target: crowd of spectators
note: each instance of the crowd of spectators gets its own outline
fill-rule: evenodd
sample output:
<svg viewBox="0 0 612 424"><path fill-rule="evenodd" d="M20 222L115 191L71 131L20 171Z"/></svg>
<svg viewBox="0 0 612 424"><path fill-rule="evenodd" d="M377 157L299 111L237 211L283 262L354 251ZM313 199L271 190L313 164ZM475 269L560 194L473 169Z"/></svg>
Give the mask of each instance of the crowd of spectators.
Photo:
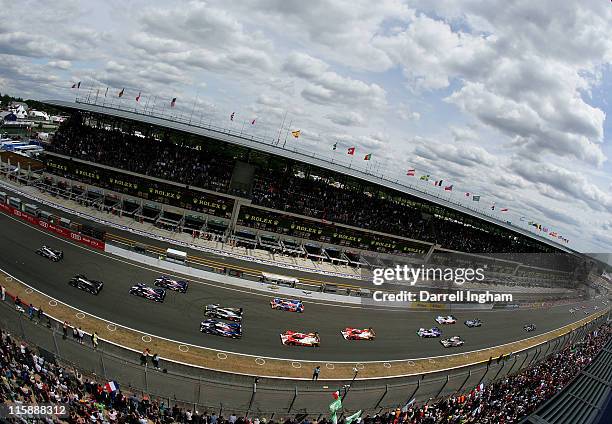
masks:
<svg viewBox="0 0 612 424"><path fill-rule="evenodd" d="M506 252L536 252L542 246L513 237L509 232L493 229L481 230L433 212L426 204L400 201L388 195L382 195L377 190L331 181L328 177L307 175L296 171L290 167L274 170L268 166L259 164L256 168L251 189L247 190L243 187L237 192L230 188L237 153L223 149L222 144L200 143L197 147L176 137L144 134L127 130L123 131L94 121L84 122L80 114L75 114L59 127L48 150L62 154L147 175L223 193L236 194L250 198L254 204L328 221L439 244L445 248L464 252L483 253Z"/></svg>
<svg viewBox="0 0 612 424"><path fill-rule="evenodd" d="M16 341L7 333L1 330L0 357L0 403L31 404L47 403L66 404L69 408L68 423L133 423L137 424L177 422L199 424L266 424L266 418L242 418L233 413L225 417L216 414L166 405L147 396L108 390L103 383L85 377L76 370L71 370L47 360L23 342ZM469 392L421 404L413 403L377 415L365 415L359 418L358 424L460 424L464 423L507 424L515 423L536 410L538 406L562 389L584 368L589 364L611 338L612 333L610 324L605 324L588 334L580 341L513 375L496 382L477 387ZM316 424L307 417L300 420L293 418L269 420L269 424L281 423L288 424ZM330 421L323 417L317 424L326 424Z"/></svg>
<svg viewBox="0 0 612 424"><path fill-rule="evenodd" d="M54 135L53 143L46 149L62 154L150 176L195 186L220 192L228 192L234 162L213 153L204 146L199 149L187 144L181 145L167 139L133 134L114 129L84 125L77 114L67 120Z"/></svg>

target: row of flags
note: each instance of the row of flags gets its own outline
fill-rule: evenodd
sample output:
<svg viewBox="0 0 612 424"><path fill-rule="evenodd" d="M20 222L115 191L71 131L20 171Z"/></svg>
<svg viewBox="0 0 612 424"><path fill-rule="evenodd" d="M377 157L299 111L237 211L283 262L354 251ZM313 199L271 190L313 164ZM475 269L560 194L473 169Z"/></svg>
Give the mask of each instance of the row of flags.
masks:
<svg viewBox="0 0 612 424"><path fill-rule="evenodd" d="M528 225L533 227L537 230L545 233L552 237L569 244L569 240L556 232L549 229L534 221L529 221ZM453 184L444 184L444 179L434 180L434 186L443 188L444 191L452 192L454 188ZM504 213L509 212L509 208L503 207L499 209L494 201L489 208L493 211L498 211ZM470 198L475 202L480 202L482 196L466 192L465 197ZM347 147L347 155L351 156L355 156L357 150L355 146ZM416 177L416 169L411 168L407 170L406 175L410 177ZM301 130L291 130L291 135L298 140L301 134ZM424 174L419 176L419 180L424 181L430 181L430 174ZM364 155L363 160L368 161L372 160L373 153L368 153ZM81 80L71 85L71 89L80 89ZM175 108L177 100L175 96L170 102L170 107ZM125 91L125 87L118 92L118 97L123 98ZM234 121L237 112L230 113L230 121ZM141 98L141 91L134 99L139 103ZM337 142L332 145L333 152L337 150L338 144ZM251 125L256 125L256 118L251 119ZM104 97L108 96L109 86L105 90ZM521 217L521 221L525 221L525 217ZM98 96L100 90L98 88Z"/></svg>
<svg viewBox="0 0 612 424"><path fill-rule="evenodd" d="M80 89L81 83L81 81L72 84L71 88L74 89ZM177 99L175 96L170 102L170 107L173 108L177 105L176 104ZM125 88L122 88L118 93L117 97L119 98L123 97L125 92ZM135 101L139 103L141 98L141 93L140 91L136 97L135 96ZM109 87L107 87L105 92L103 97L107 97L109 89ZM101 90L97 89L97 95L99 95Z"/></svg>

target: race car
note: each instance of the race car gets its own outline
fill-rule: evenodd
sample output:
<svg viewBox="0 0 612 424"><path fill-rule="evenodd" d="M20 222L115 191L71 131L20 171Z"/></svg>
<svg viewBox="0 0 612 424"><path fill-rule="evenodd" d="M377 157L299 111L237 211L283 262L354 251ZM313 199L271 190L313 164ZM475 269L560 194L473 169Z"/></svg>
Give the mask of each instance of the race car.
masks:
<svg viewBox="0 0 612 424"><path fill-rule="evenodd" d="M536 327L536 325L534 324L527 324L523 327L525 331L530 332L535 331Z"/></svg>
<svg viewBox="0 0 612 424"><path fill-rule="evenodd" d="M156 279L154 283L155 286L183 293L186 293L188 288L188 281L184 280L178 280L172 279L166 276L161 277Z"/></svg>
<svg viewBox="0 0 612 424"><path fill-rule="evenodd" d="M280 335L281 341L284 345L293 346L319 347L320 343L320 338L318 332L310 333L304 333L288 330Z"/></svg>
<svg viewBox="0 0 612 424"><path fill-rule="evenodd" d="M160 303L164 301L166 294L165 289L161 288L155 288L149 287L143 283L137 283L130 288L129 293L133 295L145 298Z"/></svg>
<svg viewBox="0 0 612 424"><path fill-rule="evenodd" d="M201 322L200 329L201 332L209 334L217 335L230 338L241 338L242 334L241 323L227 323L214 319L208 319Z"/></svg>
<svg viewBox="0 0 612 424"><path fill-rule="evenodd" d="M81 290L89 292L96 295L102 290L103 286L103 282L95 280L91 280L80 274L75 276L69 280L69 285L70 285Z"/></svg>
<svg viewBox="0 0 612 424"><path fill-rule="evenodd" d="M417 331L417 335L420 337L427 338L431 338L440 337L442 333L440 329L436 327L434 327L430 329L421 328Z"/></svg>
<svg viewBox="0 0 612 424"><path fill-rule="evenodd" d="M446 316L439 316L435 318L436 322L437 322L440 324L455 324L457 320L456 319L454 316L450 315Z"/></svg>
<svg viewBox="0 0 612 424"><path fill-rule="evenodd" d="M466 326L470 328L479 327L483 324L482 323L479 319L474 319L472 320L466 320L464 323Z"/></svg>
<svg viewBox="0 0 612 424"><path fill-rule="evenodd" d="M205 315L208 317L228 320L238 322L242 321L243 312L243 308L222 308L217 304L210 304L205 306Z"/></svg>
<svg viewBox="0 0 612 424"><path fill-rule="evenodd" d="M346 328L340 332L345 340L374 340L376 335L372 328L361 329L351 328Z"/></svg>
<svg viewBox="0 0 612 424"><path fill-rule="evenodd" d="M454 336L447 339L443 339L439 341L445 348L462 346L465 342L458 336Z"/></svg>
<svg viewBox="0 0 612 424"><path fill-rule="evenodd" d="M297 312L302 313L304 310L304 306L301 300L297 300L285 299L276 297L270 301L271 309L277 309L286 311Z"/></svg>
<svg viewBox="0 0 612 424"><path fill-rule="evenodd" d="M43 245L40 249L36 250L36 253L41 256L55 262L59 262L63 257L63 252L59 250L55 250L45 245Z"/></svg>

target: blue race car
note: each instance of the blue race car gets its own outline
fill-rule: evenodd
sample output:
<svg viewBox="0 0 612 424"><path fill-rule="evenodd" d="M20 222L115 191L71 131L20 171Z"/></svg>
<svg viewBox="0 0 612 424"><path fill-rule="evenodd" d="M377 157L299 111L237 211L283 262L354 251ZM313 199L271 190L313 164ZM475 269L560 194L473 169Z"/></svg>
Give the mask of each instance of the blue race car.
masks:
<svg viewBox="0 0 612 424"><path fill-rule="evenodd" d="M228 323L224 322L214 319L208 319L201 322L200 329L201 332L209 334L217 335L230 338L241 338L242 334L241 324L234 322Z"/></svg>
<svg viewBox="0 0 612 424"><path fill-rule="evenodd" d="M171 290L177 291L182 293L186 293L189 283L185 280L176 280L166 276L161 277L156 279L154 283L155 286L160 287Z"/></svg>
<svg viewBox="0 0 612 424"><path fill-rule="evenodd" d="M304 311L304 306L301 300L283 299L278 297L271 300L270 303L272 309L276 309L280 310L303 313Z"/></svg>
<svg viewBox="0 0 612 424"><path fill-rule="evenodd" d="M130 288L129 293L133 295L141 297L161 303L165 300L166 293L165 289L161 288L155 288L149 287L143 283L138 283Z"/></svg>

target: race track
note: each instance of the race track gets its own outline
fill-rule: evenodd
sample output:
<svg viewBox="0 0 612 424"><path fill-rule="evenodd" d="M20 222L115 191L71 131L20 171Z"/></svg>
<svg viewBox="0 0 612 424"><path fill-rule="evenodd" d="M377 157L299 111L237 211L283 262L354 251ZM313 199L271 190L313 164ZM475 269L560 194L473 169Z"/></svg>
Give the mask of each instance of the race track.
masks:
<svg viewBox="0 0 612 424"><path fill-rule="evenodd" d="M305 302L305 312L301 314L270 310L270 295L227 287L204 281L192 281L187 295L168 291L165 303L159 304L129 295L129 287L136 282L152 283L162 272L99 252L94 252L42 232L0 212L0 268L49 295L70 305L97 316L134 329L186 343L229 351L264 356L308 360L351 361L388 360L427 357L480 349L522 339L528 336L522 328L525 323L535 323L538 329L529 336L552 330L585 317L583 313L569 314L569 305L541 310L470 312L453 312L460 323L442 328L444 337L458 335L465 339L465 347L444 350L438 339L420 339L414 332L419 328L437 325L434 320L437 312L424 312L374 309ZM225 306L244 307L243 339L235 340L199 333L199 324L203 317L203 306L209 303L219 303ZM321 338L321 348L285 347L280 342L279 333L288 329L300 331L319 331ZM94 296L68 286L67 281L77 273L86 274L89 278L103 280L105 285L100 295ZM339 331L347 326L358 327L373 327L378 335L375 341L344 341ZM54 263L37 255L33 252L43 244L63 250L65 257L61 263ZM461 322L478 317L484 322L482 328L468 329Z"/></svg>

